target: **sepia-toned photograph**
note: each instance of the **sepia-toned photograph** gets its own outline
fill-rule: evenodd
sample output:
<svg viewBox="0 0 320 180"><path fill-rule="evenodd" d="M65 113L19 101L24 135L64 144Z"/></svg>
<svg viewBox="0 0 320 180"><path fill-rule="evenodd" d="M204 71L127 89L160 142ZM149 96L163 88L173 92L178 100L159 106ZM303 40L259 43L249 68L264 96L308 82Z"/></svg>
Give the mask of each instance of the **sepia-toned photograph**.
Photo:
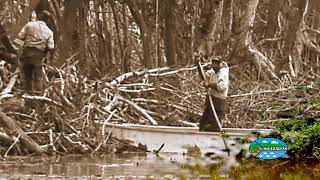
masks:
<svg viewBox="0 0 320 180"><path fill-rule="evenodd" d="M320 18L320 0L0 0L0 179L110 179L114 180L169 179L237 179L262 180L266 179L301 180L320 179Z"/></svg>

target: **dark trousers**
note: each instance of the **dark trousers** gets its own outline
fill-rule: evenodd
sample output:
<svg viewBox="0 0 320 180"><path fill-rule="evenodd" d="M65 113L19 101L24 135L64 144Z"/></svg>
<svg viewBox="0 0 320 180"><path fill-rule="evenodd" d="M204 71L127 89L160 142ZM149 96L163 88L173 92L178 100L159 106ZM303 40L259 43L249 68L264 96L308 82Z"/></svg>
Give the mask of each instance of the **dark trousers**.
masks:
<svg viewBox="0 0 320 180"><path fill-rule="evenodd" d="M216 120L210 104L209 97L207 96L205 101L205 105L203 114L200 121L200 131L204 131L219 132L219 127ZM212 98L214 107L216 111L217 115L221 122L225 117L226 105L226 100L212 96L211 96Z"/></svg>
<svg viewBox="0 0 320 180"><path fill-rule="evenodd" d="M42 61L46 54L44 51L39 50L35 48L26 48L23 50L21 66L22 68L22 79L23 87L26 93L33 93L36 91L42 92L42 78L43 74L42 69Z"/></svg>

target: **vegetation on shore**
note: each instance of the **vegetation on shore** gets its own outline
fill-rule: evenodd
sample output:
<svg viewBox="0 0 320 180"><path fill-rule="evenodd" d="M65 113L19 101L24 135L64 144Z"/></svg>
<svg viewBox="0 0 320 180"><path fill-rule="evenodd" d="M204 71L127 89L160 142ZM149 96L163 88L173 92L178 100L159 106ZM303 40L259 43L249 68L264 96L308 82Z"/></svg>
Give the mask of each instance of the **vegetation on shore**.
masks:
<svg viewBox="0 0 320 180"><path fill-rule="evenodd" d="M288 145L288 150L287 154L293 158L304 158L315 157L320 158L320 120L318 117L317 119L299 120L283 121L278 123L273 133L274 136L277 137L283 141Z"/></svg>

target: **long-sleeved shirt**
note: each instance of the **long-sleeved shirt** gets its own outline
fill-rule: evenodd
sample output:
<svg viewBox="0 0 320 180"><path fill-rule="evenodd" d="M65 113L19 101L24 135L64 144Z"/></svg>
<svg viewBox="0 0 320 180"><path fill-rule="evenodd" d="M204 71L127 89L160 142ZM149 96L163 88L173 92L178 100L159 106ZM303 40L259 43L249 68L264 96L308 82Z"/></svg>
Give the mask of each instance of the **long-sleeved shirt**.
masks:
<svg viewBox="0 0 320 180"><path fill-rule="evenodd" d="M212 69L208 70L205 74L206 78L206 81L209 83L213 83L217 84L217 89L210 88L209 91L210 95L223 99L224 99L227 97L229 85L229 68L227 64L228 63L223 62L221 63L220 64L220 68L218 72L217 73Z"/></svg>
<svg viewBox="0 0 320 180"><path fill-rule="evenodd" d="M47 26L45 22L41 21L31 21L26 24L21 30L18 35L18 39L24 40L24 47L34 47L40 50L50 50L54 48L54 46L53 31Z"/></svg>

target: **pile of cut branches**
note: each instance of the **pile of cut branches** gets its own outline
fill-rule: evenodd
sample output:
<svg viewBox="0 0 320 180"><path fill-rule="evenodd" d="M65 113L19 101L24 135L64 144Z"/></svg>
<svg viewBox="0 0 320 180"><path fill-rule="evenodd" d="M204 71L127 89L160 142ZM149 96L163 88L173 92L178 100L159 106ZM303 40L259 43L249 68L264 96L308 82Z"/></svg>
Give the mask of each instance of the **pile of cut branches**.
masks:
<svg viewBox="0 0 320 180"><path fill-rule="evenodd" d="M230 106L230 111L225 126L239 127L244 128L252 127L267 128L274 128L277 123L283 121L290 121L294 119L320 119L320 76L310 70L309 72L294 79L284 79L291 77L287 76L283 76L282 83L277 85L260 82L257 80L248 80L238 75L237 78L241 77L241 80L236 80L234 75L231 74L233 80L231 84L229 97L228 101Z"/></svg>
<svg viewBox="0 0 320 180"><path fill-rule="evenodd" d="M195 67L190 67L173 70L166 68L155 69L137 72L132 72L121 75L109 83L105 83L105 87L103 91L106 92L107 98L110 102L103 108L110 111L115 110L119 113L118 114L125 122L132 123L159 125L182 126L198 126L194 123L197 123L202 112L204 95L205 90L203 88Z"/></svg>
<svg viewBox="0 0 320 180"><path fill-rule="evenodd" d="M145 151L145 149L131 146L126 142L115 139L110 136L110 132L106 132L104 127L108 123L129 123L153 125L186 126L197 126L201 116L206 92L202 86L197 70L195 66L176 69L171 69L167 67L126 73L114 78L107 77L99 80L90 79L79 72L77 67L78 61L72 61L75 56L71 56L60 68L44 65L44 70L46 86L44 92L36 96L24 94L21 89L18 70L6 71L2 86L2 91L0 95L2 113L0 117L1 127L0 132L1 154L22 154L39 152L67 154L78 153L120 152L126 150L140 150ZM224 127L241 127L250 128L258 126L262 128L273 127L275 121L300 116L314 118L319 113L317 84L306 86L300 85L277 88L273 85L266 85L253 81L244 86L242 79L235 79L231 72L230 98L228 98L229 108L226 120L222 122ZM303 84L312 82L308 81Z"/></svg>
<svg viewBox="0 0 320 180"><path fill-rule="evenodd" d="M110 152L128 150L145 150L138 147L134 147L125 142L110 137L110 133L105 131L104 126L108 122L119 123L130 123L154 125L196 126L202 110L204 95L204 90L200 85L196 71L196 67L183 68L179 69L161 68L127 73L108 81L104 79L98 80L90 80L77 70L77 62L71 62L72 57L60 68L45 65L43 69L44 73L45 89L40 95L26 95L22 90L18 70L5 70L0 98L1 102L0 107L2 112L0 116L1 132L0 136L1 150L2 154L18 154L18 155L41 152L62 154L69 153L87 153Z"/></svg>

